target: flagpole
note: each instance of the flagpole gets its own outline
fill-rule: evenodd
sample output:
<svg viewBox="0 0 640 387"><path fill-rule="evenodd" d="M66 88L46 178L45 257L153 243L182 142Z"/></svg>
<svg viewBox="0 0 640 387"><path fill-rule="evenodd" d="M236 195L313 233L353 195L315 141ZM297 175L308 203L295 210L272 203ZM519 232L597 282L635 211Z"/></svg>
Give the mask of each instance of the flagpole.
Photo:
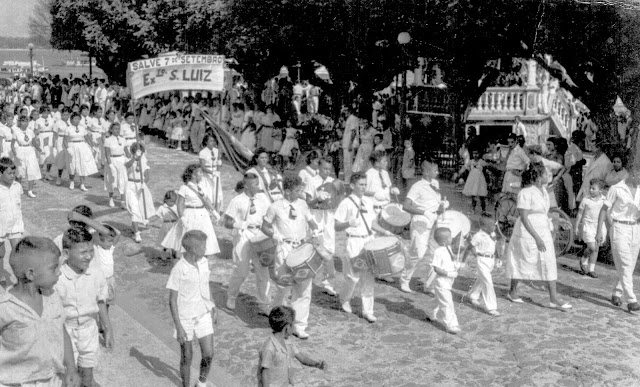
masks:
<svg viewBox="0 0 640 387"><path fill-rule="evenodd" d="M146 199L144 189L145 182L144 179L141 157L138 162L140 170L141 193L143 202L144 220L148 219L147 209L146 204ZM136 141L141 147L140 139L138 118L136 114L135 104L137 100L133 99L131 105L131 110L134 116ZM132 158L136 156L132 154Z"/></svg>

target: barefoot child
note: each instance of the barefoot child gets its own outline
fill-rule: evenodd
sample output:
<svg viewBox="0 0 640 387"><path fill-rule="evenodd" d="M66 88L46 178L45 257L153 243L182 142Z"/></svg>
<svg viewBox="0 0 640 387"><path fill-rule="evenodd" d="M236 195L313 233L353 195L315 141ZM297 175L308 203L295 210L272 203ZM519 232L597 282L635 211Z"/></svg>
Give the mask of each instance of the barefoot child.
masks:
<svg viewBox="0 0 640 387"><path fill-rule="evenodd" d="M480 225L481 229L474 235L463 257L462 262L464 262L468 254L472 253L477 259L478 276L467 295L471 303L476 306L480 306L479 297L481 296L487 313L492 316L499 316L500 314L497 310L497 305L495 292L493 284L491 272L495 266L501 267L501 262L496 255L496 244L493 231L495 224L494 219L487 215L483 215L480 219Z"/></svg>
<svg viewBox="0 0 640 387"><path fill-rule="evenodd" d="M576 220L576 230L578 230L579 236L586 244L587 248L580 260L580 274L594 278L598 277L595 271L595 266L597 259L599 250L599 246L596 242L596 232L598 221L598 216L604 204L606 199L602 192L606 182L600 179L591 179L590 184L589 195L584 197L580 204ZM606 227L602 227L598 236L605 240L607 231Z"/></svg>
<svg viewBox="0 0 640 387"><path fill-rule="evenodd" d="M212 365L214 341L213 339L214 325L217 321L217 310L212 300L209 285L209 271L208 260L204 258L206 247L207 234L199 230L192 230L185 233L182 242L185 252L183 256L175 265L172 270L166 286L170 291L169 305L176 331L176 337L180 345L181 350L180 371L183 387L192 387L190 376L194 338L198 339L202 353L199 378L195 387L206 387L206 381Z"/></svg>
<svg viewBox="0 0 640 387"><path fill-rule="evenodd" d="M10 259L12 268L18 281L16 285L7 292L0 290L0 386L63 386L78 386L80 381L75 363L70 339L64 327L64 312L62 303L54 288L60 276L59 263L60 252L50 239L38 237L26 237L16 245Z"/></svg>
<svg viewBox="0 0 640 387"><path fill-rule="evenodd" d="M454 255L450 248L452 238L450 229L446 228L436 228L434 240L438 243L439 247L435 249L433 259L431 266L434 270L436 275L434 290L436 301L436 306L428 319L440 322L445 328L448 333L455 334L459 333L461 330L458 323L451 292L453 283L458 274L459 263L453 260Z"/></svg>
<svg viewBox="0 0 640 387"><path fill-rule="evenodd" d="M3 259L5 255L5 242L8 241L13 249L22 237L24 230L24 224L22 216L21 203L21 196L23 193L23 189L21 185L15 181L16 173L16 166L10 158L2 157L0 160L0 286L6 286L10 284L10 273L4 270L4 266Z"/></svg>
<svg viewBox="0 0 640 387"><path fill-rule="evenodd" d="M272 330L272 334L263 344L259 352L258 377L258 387L276 387L294 385L290 372L290 366L291 358L295 358L304 365L327 371L328 367L325 361L317 361L312 359L298 350L295 344L288 340L293 330L293 322L295 318L295 312L291 307L285 306L277 306L270 311L269 318L269 324Z"/></svg>
<svg viewBox="0 0 640 387"><path fill-rule="evenodd" d="M94 383L93 370L97 365L97 361L99 349L99 332L97 322L98 315L104 327L104 340L106 348L111 348L113 344L113 334L106 308L106 300L108 296L108 288L106 280L101 271L91 264L94 254L94 248L91 235L88 230L79 228L72 228L65 231L63 238L63 248L68 261L61 267L61 274L55 288L61 299L64 307L65 327L70 338L74 353L77 358L77 364L83 387L93 387Z"/></svg>

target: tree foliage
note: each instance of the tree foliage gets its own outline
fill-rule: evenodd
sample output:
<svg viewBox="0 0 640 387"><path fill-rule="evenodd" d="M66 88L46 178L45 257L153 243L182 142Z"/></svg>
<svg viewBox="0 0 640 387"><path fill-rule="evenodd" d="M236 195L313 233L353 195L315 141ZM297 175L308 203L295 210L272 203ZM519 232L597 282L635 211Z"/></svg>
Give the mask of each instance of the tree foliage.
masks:
<svg viewBox="0 0 640 387"><path fill-rule="evenodd" d="M52 0L37 0L34 6L32 14L29 18L28 24L30 36L30 40L37 46L43 46L45 47L50 45L51 35L51 26L52 22L51 5Z"/></svg>

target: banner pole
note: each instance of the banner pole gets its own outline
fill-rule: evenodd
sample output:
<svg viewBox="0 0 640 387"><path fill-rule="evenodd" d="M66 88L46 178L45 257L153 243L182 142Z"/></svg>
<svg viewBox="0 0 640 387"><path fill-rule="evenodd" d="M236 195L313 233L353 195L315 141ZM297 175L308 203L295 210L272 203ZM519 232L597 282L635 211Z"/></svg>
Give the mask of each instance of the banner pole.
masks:
<svg viewBox="0 0 640 387"><path fill-rule="evenodd" d="M146 198L144 190L145 183L141 159L138 162L140 170L141 193L143 205L144 217L145 221L148 218L146 203ZM131 108L134 116L136 141L141 146L140 140L139 125L138 118L136 114L135 103L136 105L137 100L132 100ZM133 154L132 157L136 157Z"/></svg>

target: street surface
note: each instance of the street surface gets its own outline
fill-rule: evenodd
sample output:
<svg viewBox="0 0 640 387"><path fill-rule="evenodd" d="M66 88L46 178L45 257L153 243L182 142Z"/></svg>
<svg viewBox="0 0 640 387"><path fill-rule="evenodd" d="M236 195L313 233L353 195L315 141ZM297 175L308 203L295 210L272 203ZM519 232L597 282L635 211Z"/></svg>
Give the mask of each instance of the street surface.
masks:
<svg viewBox="0 0 640 387"><path fill-rule="evenodd" d="M578 275L575 256L558 258L559 269L558 292L575 307L566 313L547 308L548 294L523 285L520 292L527 302L523 305L512 304L505 297L508 286L503 270L493 274L501 317L491 317L462 298L475 279L472 268L463 272L454 285L454 299L462 332L455 337L425 319L428 312L435 304L435 300L422 292L402 293L395 284L377 282L375 290L375 314L379 321L371 325L361 317L359 299L351 301L355 314L348 315L340 311L338 299L314 289L308 332L312 336L306 341L295 339L300 349L315 358L326 360L329 365L327 372L295 365L296 386L640 386L640 318L610 304L609 300L614 282L614 268L600 263L595 270L601 278L593 279ZM23 211L29 233L54 238L66 228L66 211L79 204L89 205L99 219L120 229L124 235L115 251L115 274L117 282L117 302L111 313L117 346L110 352L103 352L95 376L101 386L174 386L179 384L179 347L174 338L165 286L171 266L160 261L156 240L159 228L151 227L142 233L143 243L133 242L128 214L123 209L107 207L108 197L101 180L89 178L89 193L39 182L36 188L37 199L23 198ZM259 348L270 333L267 318L258 315L254 296L255 282L252 276L244 283L235 313L225 310L227 279L232 271L230 231L216 226L222 253L211 262L211 290L221 313L215 335L215 362L209 385L221 387L254 386ZM197 162L197 156L151 144L147 148L151 170L150 186L157 207L167 190L181 187L180 175L187 164ZM222 168L225 206L234 194L233 189L242 175L225 164ZM453 209L469 211L469 201L445 183L444 189ZM344 233L339 233L337 255L344 254ZM341 266L338 259L336 286L342 283ZM424 277L426 271L421 267L415 276ZM636 277L636 289L640 289L640 278ZM416 278L411 287L418 289Z"/></svg>

